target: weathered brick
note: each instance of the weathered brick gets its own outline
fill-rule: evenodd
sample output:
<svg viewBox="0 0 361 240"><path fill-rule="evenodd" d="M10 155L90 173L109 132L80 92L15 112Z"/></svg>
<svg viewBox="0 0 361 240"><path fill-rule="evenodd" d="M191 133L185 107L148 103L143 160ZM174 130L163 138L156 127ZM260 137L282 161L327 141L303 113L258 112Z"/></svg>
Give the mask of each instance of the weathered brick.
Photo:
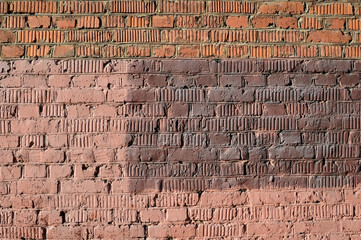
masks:
<svg viewBox="0 0 361 240"><path fill-rule="evenodd" d="M226 25L230 27L231 28L244 28L248 27L248 17L244 16L234 17L236 16L229 16L226 21Z"/></svg>
<svg viewBox="0 0 361 240"><path fill-rule="evenodd" d="M51 22L51 18L48 16L28 16L27 18L27 22L30 28L49 28Z"/></svg>
<svg viewBox="0 0 361 240"><path fill-rule="evenodd" d="M166 28L170 28L174 26L174 17L172 16L153 16L152 19L152 26L155 27Z"/></svg>
<svg viewBox="0 0 361 240"><path fill-rule="evenodd" d="M53 57L60 58L73 57L75 53L75 51L74 46L70 45L63 45L59 46L55 46L54 48Z"/></svg>

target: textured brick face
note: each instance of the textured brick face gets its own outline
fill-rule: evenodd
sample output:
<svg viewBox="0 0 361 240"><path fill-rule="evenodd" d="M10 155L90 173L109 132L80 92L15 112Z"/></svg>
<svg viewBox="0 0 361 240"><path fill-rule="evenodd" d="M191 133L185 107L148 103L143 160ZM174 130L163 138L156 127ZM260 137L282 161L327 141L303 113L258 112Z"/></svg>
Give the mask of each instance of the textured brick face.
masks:
<svg viewBox="0 0 361 240"><path fill-rule="evenodd" d="M233 57L252 58L285 58L290 57L361 58L360 32L361 28L359 16L360 12L360 4L356 1L341 2L337 1L263 1L213 0L146 0L129 0L81 1L75 0L53 1L42 1L30 0L24 1L11 0L0 2L0 44L1 58L27 58L50 57L59 58L63 57L72 58L82 57L103 58L183 57L188 58L208 57L223 58Z"/></svg>
<svg viewBox="0 0 361 240"><path fill-rule="evenodd" d="M0 178L1 228L0 235L2 239L70 239L189 238L205 239L214 238L267 238L271 235L281 238L313 238L330 237L335 239L357 236L359 232L358 214L359 204L360 113L361 109L360 70L358 61L342 60L165 60L31 60L1 61L0 122Z"/></svg>

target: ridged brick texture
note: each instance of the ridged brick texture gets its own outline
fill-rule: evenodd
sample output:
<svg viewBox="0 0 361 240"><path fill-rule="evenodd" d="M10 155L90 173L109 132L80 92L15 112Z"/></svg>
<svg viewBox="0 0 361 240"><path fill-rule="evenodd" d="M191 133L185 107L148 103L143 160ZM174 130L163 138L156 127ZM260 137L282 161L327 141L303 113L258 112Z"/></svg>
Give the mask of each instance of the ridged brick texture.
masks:
<svg viewBox="0 0 361 240"><path fill-rule="evenodd" d="M291 57L314 58L361 58L361 49L360 32L361 28L360 11L360 3L356 1L291 1L287 2L263 1L207 0L149 0L145 1L133 0L78 1L73 0L55 1L4 1L0 1L0 28L1 58L35 58L39 57L70 58L88 57L97 58L169 57L196 58L200 57L225 58L284 58Z"/></svg>
<svg viewBox="0 0 361 240"><path fill-rule="evenodd" d="M190 60L148 60L17 60L0 62L0 152L1 156L0 171L0 239L125 239L138 238L161 239L170 238L191 239L357 239L360 233L361 220L360 189L361 95L360 80L361 62L352 60Z"/></svg>
<svg viewBox="0 0 361 240"><path fill-rule="evenodd" d="M93 0L89 1L61 0L0 0L0 239L199 239L229 239L258 240L262 239L349 240L361 239L361 59L361 2L356 0L324 1L157 0Z"/></svg>

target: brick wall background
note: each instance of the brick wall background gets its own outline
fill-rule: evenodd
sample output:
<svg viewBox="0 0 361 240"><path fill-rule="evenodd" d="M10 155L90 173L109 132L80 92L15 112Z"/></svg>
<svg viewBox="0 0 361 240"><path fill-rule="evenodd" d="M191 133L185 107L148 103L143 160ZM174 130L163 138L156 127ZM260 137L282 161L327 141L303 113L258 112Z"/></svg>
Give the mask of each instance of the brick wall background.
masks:
<svg viewBox="0 0 361 240"><path fill-rule="evenodd" d="M352 240L361 239L361 173L361 128L360 41L360 5L359 1L183 1L0 1L0 239L303 239Z"/></svg>

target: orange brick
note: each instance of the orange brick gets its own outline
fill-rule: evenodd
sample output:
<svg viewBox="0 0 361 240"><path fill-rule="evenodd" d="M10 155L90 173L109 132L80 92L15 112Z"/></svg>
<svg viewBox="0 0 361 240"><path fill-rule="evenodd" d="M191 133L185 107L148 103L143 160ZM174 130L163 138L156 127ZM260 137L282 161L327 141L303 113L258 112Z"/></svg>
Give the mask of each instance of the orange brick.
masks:
<svg viewBox="0 0 361 240"><path fill-rule="evenodd" d="M322 25L321 27L321 21L317 18L303 17L305 18L301 18L301 28L308 29L321 29Z"/></svg>
<svg viewBox="0 0 361 240"><path fill-rule="evenodd" d="M196 27L198 26L198 22L195 16L177 16L176 22L176 26L178 27L182 27L187 28Z"/></svg>
<svg viewBox="0 0 361 240"><path fill-rule="evenodd" d="M345 19L329 18L330 19L326 19L326 22L325 27L329 29L344 29L345 25Z"/></svg>
<svg viewBox="0 0 361 240"><path fill-rule="evenodd" d="M75 27L75 19L72 19L68 17L53 17L53 22L56 27L62 29L71 29Z"/></svg>
<svg viewBox="0 0 361 240"><path fill-rule="evenodd" d="M24 55L24 47L22 46L2 46L1 51L2 56L5 58L10 58L15 57L13 58L18 58Z"/></svg>
<svg viewBox="0 0 361 240"><path fill-rule="evenodd" d="M348 21L348 28L351 30L361 30L361 19L352 19Z"/></svg>
<svg viewBox="0 0 361 240"><path fill-rule="evenodd" d="M127 55L130 57L137 57L141 56L148 57L151 55L151 51L149 46L131 46L127 47Z"/></svg>
<svg viewBox="0 0 361 240"><path fill-rule="evenodd" d="M76 49L77 56L84 57L96 57L100 55L100 51L99 46L89 45L85 46L78 46Z"/></svg>
<svg viewBox="0 0 361 240"><path fill-rule="evenodd" d="M288 28L293 29L297 28L297 23L298 23L296 18L292 17L277 17L276 20L276 25L277 27L286 29Z"/></svg>
<svg viewBox="0 0 361 240"><path fill-rule="evenodd" d="M32 45L27 48L27 56L30 57L41 57L48 56L48 55L50 51L50 46L40 46Z"/></svg>
<svg viewBox="0 0 361 240"><path fill-rule="evenodd" d="M50 20L51 20L49 16L28 16L27 18L28 26L31 28L48 28L50 25Z"/></svg>
<svg viewBox="0 0 361 240"><path fill-rule="evenodd" d="M93 28L99 28L100 26L100 19L97 17L91 16L87 16L85 17L81 17L77 19L77 27L80 28L88 28L86 29Z"/></svg>
<svg viewBox="0 0 361 240"><path fill-rule="evenodd" d="M361 56L361 47L355 46L356 47L352 46L353 47L349 46L345 48L345 57L350 58L360 58Z"/></svg>
<svg viewBox="0 0 361 240"><path fill-rule="evenodd" d="M184 46L180 45L178 51L178 56L181 57L190 58L195 57L200 57L199 46L190 46L186 45Z"/></svg>
<svg viewBox="0 0 361 240"><path fill-rule="evenodd" d="M246 46L242 46L228 45L226 49L227 53L227 57L243 57L247 55L248 55L248 47Z"/></svg>
<svg viewBox="0 0 361 240"><path fill-rule="evenodd" d="M0 33L0 43L10 43L15 42L16 36L13 32L5 30L1 30Z"/></svg>
<svg viewBox="0 0 361 240"><path fill-rule="evenodd" d="M335 3L321 4L312 4L310 7L309 13L311 14L328 15L349 15L353 14L353 11L351 3L341 3L333 2Z"/></svg>
<svg viewBox="0 0 361 240"><path fill-rule="evenodd" d="M233 16L229 16L226 21L226 25L230 27L231 28L241 28L248 27L248 17L246 16L241 16L237 17Z"/></svg>
<svg viewBox="0 0 361 240"><path fill-rule="evenodd" d="M153 56L156 57L173 57L175 54L175 47L172 45L169 45L165 46L153 47L152 52L153 50Z"/></svg>
<svg viewBox="0 0 361 240"><path fill-rule="evenodd" d="M317 53L317 48L314 46L297 46L296 49L296 53L298 57L315 57Z"/></svg>
<svg viewBox="0 0 361 240"><path fill-rule="evenodd" d="M290 57L295 56L295 50L294 46L274 46L272 47L273 57Z"/></svg>
<svg viewBox="0 0 361 240"><path fill-rule="evenodd" d="M75 51L74 46L70 45L61 45L59 46L55 46L54 48L53 57L57 57L61 58L68 57L73 57L75 53Z"/></svg>
<svg viewBox="0 0 361 240"><path fill-rule="evenodd" d="M148 27L149 25L149 18L147 17L128 16L127 19L127 26L130 27ZM118 25L120 25L119 23Z"/></svg>
<svg viewBox="0 0 361 240"><path fill-rule="evenodd" d="M341 57L342 55L342 47L340 46L320 46L320 49L321 57Z"/></svg>
<svg viewBox="0 0 361 240"><path fill-rule="evenodd" d="M304 9L303 3L301 2L279 2L275 3L265 3L260 5L258 13L269 14L275 14L279 13L292 14L299 14L303 13Z"/></svg>
<svg viewBox="0 0 361 240"><path fill-rule="evenodd" d="M314 42L319 43L317 42L326 43L347 43L351 40L351 36L347 34L344 34L340 31L320 30L322 31L316 31L310 32L308 37L307 40L309 42Z"/></svg>
<svg viewBox="0 0 361 240"><path fill-rule="evenodd" d="M152 19L152 25L153 27L168 28L172 28L174 25L174 17L172 16L153 16Z"/></svg>
<svg viewBox="0 0 361 240"><path fill-rule="evenodd" d="M271 48L269 47L255 46L251 46L251 57L258 58L269 58L271 55Z"/></svg>

